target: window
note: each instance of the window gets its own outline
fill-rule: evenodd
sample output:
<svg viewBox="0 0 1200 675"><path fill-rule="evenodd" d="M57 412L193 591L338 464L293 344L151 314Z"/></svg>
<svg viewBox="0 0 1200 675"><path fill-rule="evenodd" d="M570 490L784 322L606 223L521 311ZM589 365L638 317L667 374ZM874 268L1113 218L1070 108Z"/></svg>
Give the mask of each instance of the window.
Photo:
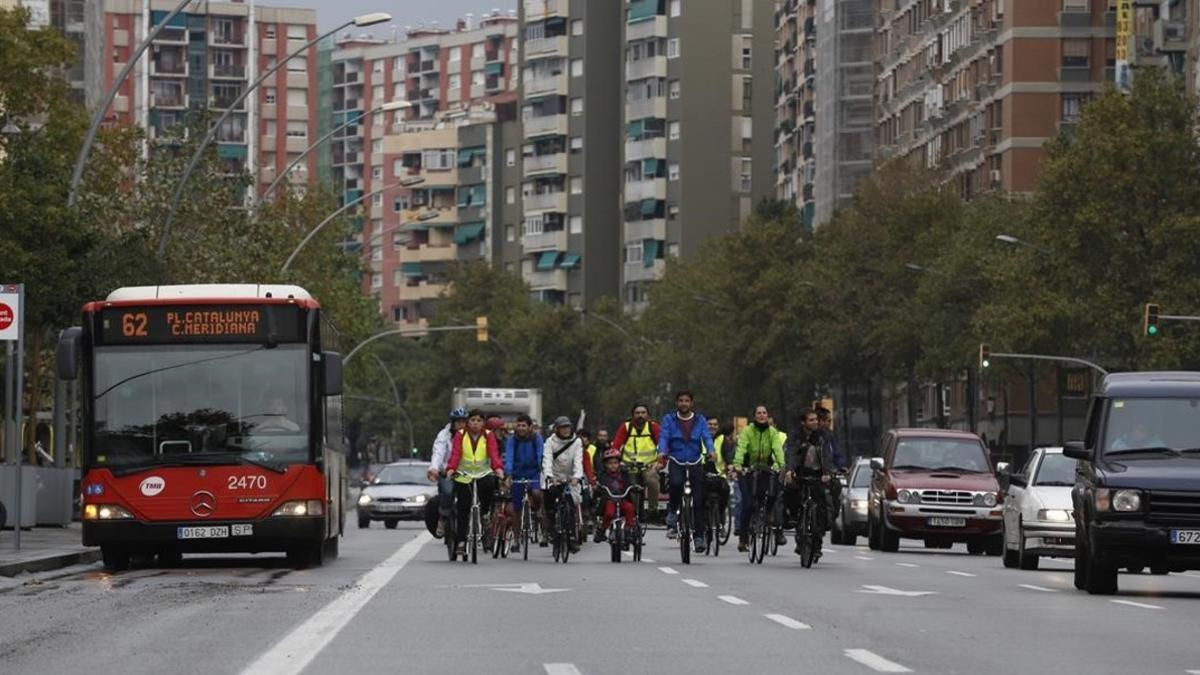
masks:
<svg viewBox="0 0 1200 675"><path fill-rule="evenodd" d="M382 139L373 139L371 149L373 153L378 153L382 152Z"/></svg>
<svg viewBox="0 0 1200 675"><path fill-rule="evenodd" d="M569 183L570 194L577 195L583 193L583 182L581 177L571 177Z"/></svg>
<svg viewBox="0 0 1200 675"><path fill-rule="evenodd" d="M450 49L449 54L449 63L459 63L462 59L462 47L455 47Z"/></svg>
<svg viewBox="0 0 1200 675"><path fill-rule="evenodd" d="M570 141L570 148L571 152L581 152L583 149L583 137L572 137Z"/></svg>
<svg viewBox="0 0 1200 675"><path fill-rule="evenodd" d="M667 247L667 256L672 257L679 257L680 253L680 243L670 243Z"/></svg>
<svg viewBox="0 0 1200 675"><path fill-rule="evenodd" d="M374 273L371 277L371 288L376 289L381 288L383 279L382 274L378 273Z"/></svg>
<svg viewBox="0 0 1200 675"><path fill-rule="evenodd" d="M383 178L383 168L380 166L376 166L372 168L372 180L379 180Z"/></svg>
<svg viewBox="0 0 1200 675"><path fill-rule="evenodd" d="M276 39L276 28L274 24L270 24L265 27L264 37L267 39Z"/></svg>
<svg viewBox="0 0 1200 675"><path fill-rule="evenodd" d="M510 167L514 167L516 164L516 154L514 149L508 149L505 154L505 158L506 166Z"/></svg>
<svg viewBox="0 0 1200 675"><path fill-rule="evenodd" d="M275 120L266 120L265 122L264 135L272 137L276 136L277 130L277 124ZM268 162L269 165L274 162Z"/></svg>
<svg viewBox="0 0 1200 675"><path fill-rule="evenodd" d="M1088 3L1089 5L1089 0L1063 0L1063 11L1084 12L1088 12L1089 10Z"/></svg>
<svg viewBox="0 0 1200 675"><path fill-rule="evenodd" d="M505 189L505 202L510 205L515 204L515 188L510 186Z"/></svg>
<svg viewBox="0 0 1200 675"><path fill-rule="evenodd" d="M667 47L667 58L670 59L678 58L680 55L680 38L672 38L668 40Z"/></svg>
<svg viewBox="0 0 1200 675"><path fill-rule="evenodd" d="M510 224L505 226L505 240L508 242L515 242L515 226Z"/></svg>
<svg viewBox="0 0 1200 675"><path fill-rule="evenodd" d="M435 171L446 171L455 168L456 164L456 155L455 151L448 149L438 149L434 150L427 150L422 153L422 165L426 170Z"/></svg>
<svg viewBox="0 0 1200 675"><path fill-rule="evenodd" d="M681 84L679 80L672 80L669 84L669 99L679 99L681 95Z"/></svg>
<svg viewBox="0 0 1200 675"><path fill-rule="evenodd" d="M747 116L741 118L741 137L746 140L753 139L753 118Z"/></svg>
<svg viewBox="0 0 1200 675"><path fill-rule="evenodd" d="M572 59L570 63L571 73L571 77L581 77L584 73L584 66L583 59Z"/></svg>
<svg viewBox="0 0 1200 675"><path fill-rule="evenodd" d="M678 140L681 135L681 124L677 121L673 121L669 123L668 130L668 136L670 140Z"/></svg>
<svg viewBox="0 0 1200 675"><path fill-rule="evenodd" d="M485 58L486 54L486 47L484 43L480 42L481 43L475 43L472 47L472 58L475 59Z"/></svg>
<svg viewBox="0 0 1200 675"><path fill-rule="evenodd" d="M307 72L307 58L302 54L287 61L287 70L290 72L303 73Z"/></svg>
<svg viewBox="0 0 1200 675"><path fill-rule="evenodd" d="M742 192L752 192L752 159L748 158L741 158L740 188Z"/></svg>
<svg viewBox="0 0 1200 675"><path fill-rule="evenodd" d="M752 70L752 56L753 38L750 36L742 36L741 62L740 69L747 70Z"/></svg>
<svg viewBox="0 0 1200 675"><path fill-rule="evenodd" d="M458 74L451 74L449 77L449 84L448 82L449 89L454 90L461 88L461 76Z"/></svg>
<svg viewBox="0 0 1200 675"><path fill-rule="evenodd" d="M574 215L569 217L569 228L570 234L583 234L583 218L579 215Z"/></svg>
<svg viewBox="0 0 1200 675"><path fill-rule="evenodd" d="M272 87L265 87L264 90L264 102L267 104L276 104L276 88Z"/></svg>
<svg viewBox="0 0 1200 675"><path fill-rule="evenodd" d="M288 137L299 138L307 138L308 132L308 122L301 120L288 120L287 133Z"/></svg>
<svg viewBox="0 0 1200 675"><path fill-rule="evenodd" d="M274 56L266 56L266 69L269 70L275 68L277 64L277 58Z"/></svg>
<svg viewBox="0 0 1200 675"><path fill-rule="evenodd" d="M377 59L372 61L372 73L383 73L384 69L384 59Z"/></svg>
<svg viewBox="0 0 1200 675"><path fill-rule="evenodd" d="M372 195L372 207L382 207L383 203L383 193L376 193Z"/></svg>
<svg viewBox="0 0 1200 675"><path fill-rule="evenodd" d="M671 163L668 167L668 180L673 181L678 181L680 178L680 165L677 163Z"/></svg>
<svg viewBox="0 0 1200 675"><path fill-rule="evenodd" d="M289 25L287 28L287 36L289 40L308 40L308 33L307 26L303 25Z"/></svg>
<svg viewBox="0 0 1200 675"><path fill-rule="evenodd" d="M385 90L384 85L377 85L372 88L372 98L374 103L378 104L384 102Z"/></svg>
<svg viewBox="0 0 1200 675"><path fill-rule="evenodd" d="M486 79L485 71L481 70L476 70L471 73L471 84L472 88L481 88L485 85Z"/></svg>
<svg viewBox="0 0 1200 675"><path fill-rule="evenodd" d="M399 196L394 198L393 203L393 213L400 213L403 211L408 210L409 204L409 199L405 196Z"/></svg>
<svg viewBox="0 0 1200 675"><path fill-rule="evenodd" d="M287 105L290 107L307 107L308 101L307 90L296 88L287 88Z"/></svg>
<svg viewBox="0 0 1200 675"><path fill-rule="evenodd" d="M1073 123L1080 121L1082 108L1087 100L1085 95L1075 94L1062 94L1062 122Z"/></svg>
<svg viewBox="0 0 1200 675"><path fill-rule="evenodd" d="M581 19L571 20L570 28L570 32L572 36L582 36L584 33L584 21Z"/></svg>
<svg viewBox="0 0 1200 675"><path fill-rule="evenodd" d="M681 16L682 10L682 0L670 0L669 13L671 17L677 17Z"/></svg>
<svg viewBox="0 0 1200 675"><path fill-rule="evenodd" d="M581 116L584 111L583 98L572 98L570 102L570 114L573 116Z"/></svg>
<svg viewBox="0 0 1200 675"><path fill-rule="evenodd" d="M1064 39L1062 42L1062 66L1069 68L1085 68L1089 66L1089 59L1091 43L1090 39L1082 38L1084 39Z"/></svg>
<svg viewBox="0 0 1200 675"><path fill-rule="evenodd" d="M403 175L406 171L402 159L397 158L393 160L392 174L395 176L399 176Z"/></svg>

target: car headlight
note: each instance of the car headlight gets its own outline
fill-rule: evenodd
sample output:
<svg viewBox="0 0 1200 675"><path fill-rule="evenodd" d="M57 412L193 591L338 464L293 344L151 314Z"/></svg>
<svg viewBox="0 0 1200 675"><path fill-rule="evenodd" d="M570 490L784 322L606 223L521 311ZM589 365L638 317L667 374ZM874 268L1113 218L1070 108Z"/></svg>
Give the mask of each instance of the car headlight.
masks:
<svg viewBox="0 0 1200 675"><path fill-rule="evenodd" d="M852 510L865 510L868 504L866 500L851 500L851 506Z"/></svg>
<svg viewBox="0 0 1200 675"><path fill-rule="evenodd" d="M920 503L921 499L920 492L913 490L903 489L897 492L897 498L900 503L913 504Z"/></svg>
<svg viewBox="0 0 1200 675"><path fill-rule="evenodd" d="M1052 522L1065 522L1071 519L1071 512L1066 510L1058 509L1042 509L1038 511L1038 520Z"/></svg>
<svg viewBox="0 0 1200 675"><path fill-rule="evenodd" d="M1112 507L1114 511L1123 512L1135 512L1140 510L1141 506L1141 500L1140 493L1136 490L1118 490L1113 494L1112 501Z"/></svg>
<svg viewBox="0 0 1200 675"><path fill-rule="evenodd" d="M363 506L367 505L372 501L372 497L368 494L364 493L359 497L357 502L359 506Z"/></svg>
<svg viewBox="0 0 1200 675"><path fill-rule="evenodd" d="M984 493L978 493L973 496L973 503L977 506L992 507L997 504L997 497L995 493L989 492Z"/></svg>
<svg viewBox="0 0 1200 675"><path fill-rule="evenodd" d="M412 501L417 504L425 504L428 500L428 495L420 494L415 496Z"/></svg>
<svg viewBox="0 0 1200 675"><path fill-rule="evenodd" d="M89 504L84 506L83 517L86 520L105 520L132 519L134 516L126 509L117 505L103 505Z"/></svg>
<svg viewBox="0 0 1200 675"><path fill-rule="evenodd" d="M276 509L272 515L279 517L290 517L319 516L323 515L323 504L321 500L294 500L286 502Z"/></svg>

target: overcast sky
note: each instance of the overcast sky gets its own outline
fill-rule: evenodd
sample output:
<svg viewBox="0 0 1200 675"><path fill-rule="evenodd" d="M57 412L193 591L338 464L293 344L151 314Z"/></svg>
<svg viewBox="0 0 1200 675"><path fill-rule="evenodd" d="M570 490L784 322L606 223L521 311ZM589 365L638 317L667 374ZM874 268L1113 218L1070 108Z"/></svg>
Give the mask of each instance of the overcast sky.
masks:
<svg viewBox="0 0 1200 675"><path fill-rule="evenodd" d="M359 15L374 12L386 12L392 15L393 22L399 31L403 32L405 26L436 20L441 27L452 27L456 19L472 12L477 18L483 13L498 8L506 12L516 8L516 0L257 0L256 4L309 8L316 9L320 30L326 30ZM390 36L391 30L387 24L382 24L373 32L382 36Z"/></svg>

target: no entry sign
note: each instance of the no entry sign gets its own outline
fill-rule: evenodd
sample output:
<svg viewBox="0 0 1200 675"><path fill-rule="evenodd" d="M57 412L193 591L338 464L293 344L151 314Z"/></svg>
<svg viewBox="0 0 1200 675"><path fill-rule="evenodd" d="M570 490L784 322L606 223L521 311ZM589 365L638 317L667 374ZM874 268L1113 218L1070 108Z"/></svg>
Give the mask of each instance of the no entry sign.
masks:
<svg viewBox="0 0 1200 675"><path fill-rule="evenodd" d="M18 319L19 297L18 293L8 293L0 292L0 340L19 340L20 328Z"/></svg>

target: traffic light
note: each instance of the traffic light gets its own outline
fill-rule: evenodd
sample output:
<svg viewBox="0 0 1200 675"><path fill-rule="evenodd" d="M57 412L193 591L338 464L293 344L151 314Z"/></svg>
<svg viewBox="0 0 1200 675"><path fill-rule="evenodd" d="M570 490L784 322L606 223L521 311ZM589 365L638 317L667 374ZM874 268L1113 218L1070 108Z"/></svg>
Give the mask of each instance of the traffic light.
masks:
<svg viewBox="0 0 1200 675"><path fill-rule="evenodd" d="M979 365L980 369L986 369L990 367L990 345L987 343L981 343L979 349Z"/></svg>
<svg viewBox="0 0 1200 675"><path fill-rule="evenodd" d="M413 447L411 451L414 458L418 458L419 452L418 448L414 447Z"/></svg>
<svg viewBox="0 0 1200 675"><path fill-rule="evenodd" d="M480 316L476 318L477 342L489 342L489 331L488 316Z"/></svg>
<svg viewBox="0 0 1200 675"><path fill-rule="evenodd" d="M1153 337L1157 335L1159 331L1158 326L1160 311L1159 305L1154 303L1146 303L1144 309L1143 333L1147 336Z"/></svg>

